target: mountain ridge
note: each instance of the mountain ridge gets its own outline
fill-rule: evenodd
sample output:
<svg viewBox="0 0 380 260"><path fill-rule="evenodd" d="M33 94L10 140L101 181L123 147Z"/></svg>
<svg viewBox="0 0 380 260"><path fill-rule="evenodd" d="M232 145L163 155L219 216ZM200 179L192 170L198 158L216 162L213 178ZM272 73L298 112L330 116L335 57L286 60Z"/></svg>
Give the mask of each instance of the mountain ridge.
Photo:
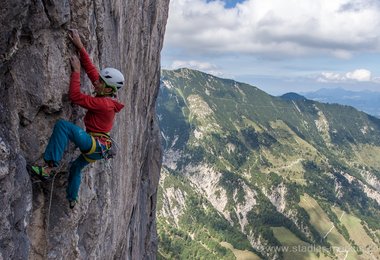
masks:
<svg viewBox="0 0 380 260"><path fill-rule="evenodd" d="M325 104L301 98L287 100L269 95L253 86L187 69L163 71L157 109L162 133L164 137L164 158L162 172L163 178L160 183L160 195L163 202L159 208L159 235L161 239L159 250L161 257L183 257L185 253L172 252L171 242L186 251L187 256L194 256L197 241L210 244L201 254L211 256L216 254L223 259L232 252L221 245L226 241L236 250L248 250L260 258L290 257L289 253L271 251L270 247L287 245L284 234L291 234L298 244L315 245L329 249L325 252L311 252L312 256L323 255L328 258L339 255L331 246L355 246L358 242L348 234L353 230L340 222L337 209L345 211L350 218L361 217L363 224L359 230L368 229L368 243L379 243L376 233L379 228L375 216L380 212L378 183L380 176L376 153L380 148L380 120L346 106ZM319 226L315 217L315 212L323 215L326 222L324 226ZM327 220L332 221L337 229L326 235ZM232 228L228 234L217 228L222 226ZM179 231L181 239L175 241L170 238ZM216 224L209 216L216 215L220 217ZM356 257L361 253L354 250L350 254ZM201 230L206 230L209 238L203 236ZM339 245L330 236L339 237ZM188 215L192 215L197 220L192 222ZM301 257L300 252L291 252ZM315 206L308 209L310 203Z"/></svg>

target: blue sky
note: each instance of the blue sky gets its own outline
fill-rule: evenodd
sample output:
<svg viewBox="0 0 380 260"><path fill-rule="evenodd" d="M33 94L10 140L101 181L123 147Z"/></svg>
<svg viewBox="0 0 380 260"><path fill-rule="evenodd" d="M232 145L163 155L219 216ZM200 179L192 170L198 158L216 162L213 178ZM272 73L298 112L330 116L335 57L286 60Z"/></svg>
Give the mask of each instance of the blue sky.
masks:
<svg viewBox="0 0 380 260"><path fill-rule="evenodd" d="M254 85L271 94L277 95L292 91L297 92L313 91L322 88L334 88L339 87L351 90L365 90L380 91L380 0L374 0L245 0L171 0L161 61L163 69L174 69L182 67L197 69L220 77L229 78Z"/></svg>
<svg viewBox="0 0 380 260"><path fill-rule="evenodd" d="M231 8L235 7L237 3L241 3L245 1L243 0L225 0L221 2L224 2L224 6L227 8ZM207 0L207 2L211 2L214 0Z"/></svg>

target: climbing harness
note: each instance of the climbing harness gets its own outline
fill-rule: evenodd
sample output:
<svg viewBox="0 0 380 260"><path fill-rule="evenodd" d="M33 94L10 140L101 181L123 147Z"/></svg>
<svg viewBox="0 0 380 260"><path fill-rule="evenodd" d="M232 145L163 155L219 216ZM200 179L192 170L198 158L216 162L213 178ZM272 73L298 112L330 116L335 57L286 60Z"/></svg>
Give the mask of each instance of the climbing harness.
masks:
<svg viewBox="0 0 380 260"><path fill-rule="evenodd" d="M101 153L101 157L106 160L107 160L114 157L115 153L111 149L113 143L112 139L109 134L110 133L93 132L89 132L87 133L91 135L92 141L92 145L89 151L87 152L82 152L83 157L89 162L91 163L97 161L88 157L88 156L95 153ZM101 151L100 152L96 152L96 151L97 143L101 149Z"/></svg>

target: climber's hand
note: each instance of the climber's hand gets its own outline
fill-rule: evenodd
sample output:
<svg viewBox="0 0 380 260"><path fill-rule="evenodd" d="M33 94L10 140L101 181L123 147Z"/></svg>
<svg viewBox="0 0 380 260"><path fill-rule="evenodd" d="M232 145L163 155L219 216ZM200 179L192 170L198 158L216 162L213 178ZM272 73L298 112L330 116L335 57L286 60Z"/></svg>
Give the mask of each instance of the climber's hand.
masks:
<svg viewBox="0 0 380 260"><path fill-rule="evenodd" d="M75 72L80 72L81 67L79 58L75 55L73 55L70 59L71 67L72 65L72 70Z"/></svg>
<svg viewBox="0 0 380 260"><path fill-rule="evenodd" d="M70 39L79 51L81 49L84 47L80 37L79 33L77 29L69 29L69 37Z"/></svg>

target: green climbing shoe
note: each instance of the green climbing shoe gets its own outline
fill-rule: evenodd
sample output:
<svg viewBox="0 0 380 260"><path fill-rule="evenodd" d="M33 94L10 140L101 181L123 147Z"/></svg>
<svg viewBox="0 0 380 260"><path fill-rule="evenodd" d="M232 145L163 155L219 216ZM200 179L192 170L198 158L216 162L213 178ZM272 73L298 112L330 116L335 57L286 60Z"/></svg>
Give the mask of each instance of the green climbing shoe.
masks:
<svg viewBox="0 0 380 260"><path fill-rule="evenodd" d="M28 170L32 175L37 177L43 181L46 181L51 179L51 173L48 173L45 171L45 167L37 166L27 165L27 168Z"/></svg>

